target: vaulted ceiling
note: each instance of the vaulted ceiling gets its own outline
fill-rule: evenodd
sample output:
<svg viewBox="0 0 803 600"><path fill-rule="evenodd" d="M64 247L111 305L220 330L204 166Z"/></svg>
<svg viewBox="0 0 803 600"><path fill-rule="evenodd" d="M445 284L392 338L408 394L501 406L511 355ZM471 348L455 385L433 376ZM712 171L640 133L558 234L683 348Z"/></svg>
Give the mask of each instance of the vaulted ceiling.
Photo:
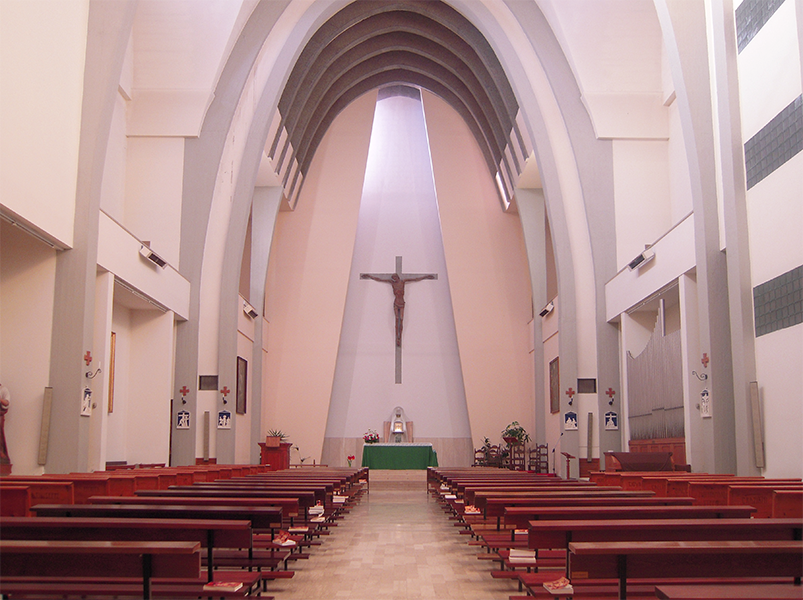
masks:
<svg viewBox="0 0 803 600"><path fill-rule="evenodd" d="M516 125L518 107L513 91L493 50L481 33L460 13L439 0L361 0L350 4L334 15L315 32L301 53L288 80L278 105L279 125L267 143L266 150L289 198L296 197L316 150L328 128L339 113L355 99L366 92L394 84L407 84L425 89L442 98L460 114L472 132L483 154L490 173L510 196L527 155L522 137ZM517 147L506 153L512 142Z"/></svg>

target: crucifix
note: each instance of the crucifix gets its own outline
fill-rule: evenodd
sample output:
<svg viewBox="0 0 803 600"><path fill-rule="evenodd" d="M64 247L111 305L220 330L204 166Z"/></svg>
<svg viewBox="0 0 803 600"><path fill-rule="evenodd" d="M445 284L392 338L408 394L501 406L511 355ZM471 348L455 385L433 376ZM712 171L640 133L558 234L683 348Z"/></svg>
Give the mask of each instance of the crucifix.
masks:
<svg viewBox="0 0 803 600"><path fill-rule="evenodd" d="M405 301L404 300L405 283L421 281L426 279L434 280L438 278L437 274L402 273L402 256L396 256L396 271L392 273L361 273L359 278L372 280L391 284L394 297L393 305L395 318L395 342L396 364L395 383L401 384L401 344Z"/></svg>

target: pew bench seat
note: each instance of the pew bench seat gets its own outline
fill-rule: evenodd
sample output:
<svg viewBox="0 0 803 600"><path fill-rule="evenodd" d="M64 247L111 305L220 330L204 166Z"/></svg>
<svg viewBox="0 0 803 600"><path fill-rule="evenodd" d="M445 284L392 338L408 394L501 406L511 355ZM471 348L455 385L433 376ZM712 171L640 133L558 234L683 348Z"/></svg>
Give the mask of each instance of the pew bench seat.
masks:
<svg viewBox="0 0 803 600"><path fill-rule="evenodd" d="M142 584L136 578L109 578L65 577L54 578L50 577L10 577L3 580L2 593L10 600L34 597L39 598L77 598L98 597L143 598ZM237 590L218 590L211 594L203 589L207 582L205 578L194 580L179 580L167 578L153 578L151 585L151 598L197 598L201 596L219 598L241 598L253 596L259 587L259 574L251 574L252 583L245 583ZM214 581L230 581L222 571L220 576ZM242 581L242 574L237 573L237 581ZM268 600L272 598L263 595L259 597Z"/></svg>

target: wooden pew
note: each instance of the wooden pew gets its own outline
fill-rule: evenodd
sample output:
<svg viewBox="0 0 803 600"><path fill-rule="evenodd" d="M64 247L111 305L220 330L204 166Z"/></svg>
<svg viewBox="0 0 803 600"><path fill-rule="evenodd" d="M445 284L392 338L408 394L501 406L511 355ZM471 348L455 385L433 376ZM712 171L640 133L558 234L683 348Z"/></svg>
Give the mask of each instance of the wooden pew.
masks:
<svg viewBox="0 0 803 600"><path fill-rule="evenodd" d="M32 507L32 512L39 517L71 517L123 519L142 518L147 519L240 520L250 522L256 540L260 532L265 532L272 540L276 531L282 524L282 508L274 506L260 506L254 507L219 504L213 505L147 505L125 504L92 504L74 505L39 505ZM276 548L257 552L255 540L248 548L234 555L230 550L222 551L224 556L215 560L217 564L241 566L271 569L271 572L262 572L262 581L279 577L287 577L286 564L290 549L283 550ZM285 571L276 572L272 570L284 561Z"/></svg>
<svg viewBox="0 0 803 600"><path fill-rule="evenodd" d="M108 496L96 496L88 499L88 504L175 505L206 506L220 504L249 507L266 506L276 506L281 507L283 517L291 519L299 515L299 502L297 498L244 497L235 496L224 497L153 495L147 496L120 497Z"/></svg>
<svg viewBox="0 0 803 600"><path fill-rule="evenodd" d="M769 519L729 518L718 519L692 518L686 519L571 520L550 520L530 521L528 529L528 547L533 550L560 549L567 551L571 542L631 541L713 541L736 540L776 540L791 541L803 539L803 521L796 519Z"/></svg>
<svg viewBox="0 0 803 600"><path fill-rule="evenodd" d="M200 542L156 542L134 541L121 542L101 541L69 541L7 540L0 540L0 553L4 559L0 563L0 592L5 594L13 591L14 583L7 580L13 577L63 577L62 591L68 587L70 577L110 578L127 577L137 577L142 581L139 589L142 598L151 599L151 578L158 577L197 579L200 575Z"/></svg>
<svg viewBox="0 0 803 600"><path fill-rule="evenodd" d="M4 540L117 541L198 541L207 551L207 581L214 581L214 550L221 548L250 548L252 544L252 530L249 521L238 520L154 519L132 518L133 519L62 517L9 517L0 519L0 529ZM246 578L245 583L254 578Z"/></svg>
<svg viewBox="0 0 803 600"><path fill-rule="evenodd" d="M696 503L709 505L718 504L727 505L729 495L728 491L730 487L739 483L757 486L764 486L772 488L776 487L781 488L790 485L799 487L803 490L803 483L798 479L780 479L748 481L744 481L744 477L739 479L688 481L685 482L688 491L687 495L695 498Z"/></svg>
<svg viewBox="0 0 803 600"><path fill-rule="evenodd" d="M18 487L22 484L29 489L29 494L31 505L42 503L74 503L73 483L69 481L62 481L47 479L41 479L33 477L25 478L24 482L18 479L14 480L3 478L0 481L0 488L7 486Z"/></svg>
<svg viewBox="0 0 803 600"><path fill-rule="evenodd" d="M803 490L775 490L773 494L773 503L772 516L776 518L788 517L803 518Z"/></svg>
<svg viewBox="0 0 803 600"><path fill-rule="evenodd" d="M663 600L779 600L800 599L803 592L800 587L792 584L779 584L765 583L761 584L747 583L732 584L722 583L710 584L658 585L655 590L657 598Z"/></svg>
<svg viewBox="0 0 803 600"><path fill-rule="evenodd" d="M505 509L505 519L511 521L517 528L528 527L530 521L543 520L587 520L660 519L714 519L723 518L736 519L749 518L755 510L752 506L693 506L581 506L559 507L509 507Z"/></svg>
<svg viewBox="0 0 803 600"><path fill-rule="evenodd" d="M596 579L618 579L619 598L624 600L627 596L627 579L663 580L695 578L718 578L731 579L767 577L788 578L798 585L803 574L803 541L630 541L626 542L570 542L568 572L571 580Z"/></svg>
<svg viewBox="0 0 803 600"><path fill-rule="evenodd" d="M757 518L767 518L772 516L772 508L773 494L775 490L788 490L803 489L803 483L799 486L784 486L750 484L738 485L730 485L728 488L727 504L751 505L757 508L753 516Z"/></svg>
<svg viewBox="0 0 803 600"><path fill-rule="evenodd" d="M41 504L33 506L31 510L36 516L55 517L118 518L183 519L212 519L245 520L250 521L253 531L263 530L272 532L282 524L282 511L280 507L241 507L221 505L205 506L177 505L159 505L155 506L126 504L60 504Z"/></svg>
<svg viewBox="0 0 803 600"><path fill-rule="evenodd" d="M30 492L28 487L23 485L4 485L0 487L0 516L30 516Z"/></svg>

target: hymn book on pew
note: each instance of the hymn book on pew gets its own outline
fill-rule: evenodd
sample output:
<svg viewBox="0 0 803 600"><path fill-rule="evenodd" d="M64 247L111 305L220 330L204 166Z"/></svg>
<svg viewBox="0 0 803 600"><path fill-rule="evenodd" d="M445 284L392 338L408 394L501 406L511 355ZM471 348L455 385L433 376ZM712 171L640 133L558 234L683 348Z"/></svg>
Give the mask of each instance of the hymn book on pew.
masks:
<svg viewBox="0 0 803 600"><path fill-rule="evenodd" d="M233 581L213 581L206 583L203 587L203 591L230 591L232 592L240 590L243 586L243 582Z"/></svg>
<svg viewBox="0 0 803 600"><path fill-rule="evenodd" d="M569 595L573 593L573 588L570 581L565 576L550 582L543 583L544 589L553 595Z"/></svg>

